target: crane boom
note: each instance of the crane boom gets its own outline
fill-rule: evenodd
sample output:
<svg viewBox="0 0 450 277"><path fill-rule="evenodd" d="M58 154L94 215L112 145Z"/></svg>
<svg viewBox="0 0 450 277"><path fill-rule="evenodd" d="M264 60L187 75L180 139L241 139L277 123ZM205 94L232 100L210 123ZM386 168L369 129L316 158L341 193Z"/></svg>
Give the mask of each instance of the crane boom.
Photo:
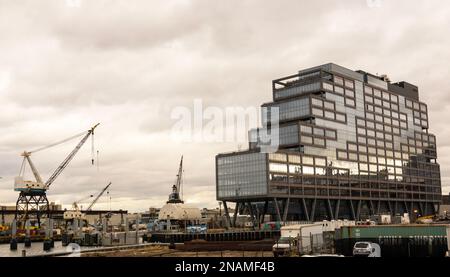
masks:
<svg viewBox="0 0 450 277"><path fill-rule="evenodd" d="M109 187L111 185L111 181L96 197L90 205L88 206L87 211L90 211L95 204L98 200L104 193Z"/></svg>
<svg viewBox="0 0 450 277"><path fill-rule="evenodd" d="M25 152L22 154L28 162L33 173L37 182L42 183L42 180L40 175L33 162L31 161L30 156L30 152Z"/></svg>
<svg viewBox="0 0 450 277"><path fill-rule="evenodd" d="M48 189L49 187L54 181L61 173L66 167L76 154L86 141L89 137L89 136L94 134L94 129L100 124L98 123L89 130L88 130L86 134L78 144L72 151L65 159L50 177L45 184L45 189Z"/></svg>
<svg viewBox="0 0 450 277"><path fill-rule="evenodd" d="M182 181L183 167L183 157L182 155L181 159L177 176L176 180L172 187L172 192L169 196L169 201L166 202L168 203L183 203L182 199L180 197L181 185Z"/></svg>
<svg viewBox="0 0 450 277"><path fill-rule="evenodd" d="M181 192L180 191L182 176L182 171L183 161L183 157L182 155L179 167L179 171L178 172L176 181L175 185L176 185L177 192Z"/></svg>

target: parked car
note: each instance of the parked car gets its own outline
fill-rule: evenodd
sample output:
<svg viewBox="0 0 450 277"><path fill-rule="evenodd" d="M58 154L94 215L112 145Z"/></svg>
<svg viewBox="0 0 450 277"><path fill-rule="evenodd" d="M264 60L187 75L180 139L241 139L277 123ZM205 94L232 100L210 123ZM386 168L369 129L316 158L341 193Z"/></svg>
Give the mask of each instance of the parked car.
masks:
<svg viewBox="0 0 450 277"><path fill-rule="evenodd" d="M369 242L356 242L353 248L353 256L358 257L381 257L381 250L379 245L375 243Z"/></svg>

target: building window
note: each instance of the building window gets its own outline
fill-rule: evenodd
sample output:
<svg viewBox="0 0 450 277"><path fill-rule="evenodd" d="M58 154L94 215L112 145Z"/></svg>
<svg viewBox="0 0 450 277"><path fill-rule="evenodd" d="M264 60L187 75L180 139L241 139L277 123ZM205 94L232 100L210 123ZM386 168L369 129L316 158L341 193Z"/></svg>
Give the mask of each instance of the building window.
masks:
<svg viewBox="0 0 450 277"><path fill-rule="evenodd" d="M275 163L269 163L269 170L272 172L278 172L287 173L287 164Z"/></svg>
<svg viewBox="0 0 450 277"><path fill-rule="evenodd" d="M352 89L354 88L354 84L353 80L345 79L345 86L349 88L353 88Z"/></svg>
<svg viewBox="0 0 450 277"><path fill-rule="evenodd" d="M309 126L301 125L300 129L302 133L312 134L312 128Z"/></svg>
<svg viewBox="0 0 450 277"><path fill-rule="evenodd" d="M314 167L308 166L303 166L303 174L307 174L314 175Z"/></svg>
<svg viewBox="0 0 450 277"><path fill-rule="evenodd" d="M331 91L334 91L333 87L334 86L328 83L324 82L323 82L323 89Z"/></svg>
<svg viewBox="0 0 450 277"><path fill-rule="evenodd" d="M309 144L313 144L313 141L311 136L301 135L301 142L304 143Z"/></svg>
<svg viewBox="0 0 450 277"><path fill-rule="evenodd" d="M312 165L314 164L313 159L313 157L303 156L303 160L302 158L303 164L307 164Z"/></svg>
<svg viewBox="0 0 450 277"><path fill-rule="evenodd" d="M344 84L344 79L341 77L334 75L334 82L339 85L343 86Z"/></svg>

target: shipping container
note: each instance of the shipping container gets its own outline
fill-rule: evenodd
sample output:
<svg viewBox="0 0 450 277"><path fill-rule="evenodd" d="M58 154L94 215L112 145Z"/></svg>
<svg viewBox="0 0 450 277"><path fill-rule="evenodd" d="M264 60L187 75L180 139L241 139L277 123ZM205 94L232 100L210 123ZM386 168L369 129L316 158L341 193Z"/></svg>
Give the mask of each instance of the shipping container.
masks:
<svg viewBox="0 0 450 277"><path fill-rule="evenodd" d="M448 225L426 224L414 224L412 225L387 225L365 226L344 226L335 233L336 252L343 255L348 256L352 256L352 248L355 243L359 241L366 241L378 243L381 248L381 255L384 257L396 256L417 257L428 257L426 256L439 257L444 256L448 248L446 232Z"/></svg>

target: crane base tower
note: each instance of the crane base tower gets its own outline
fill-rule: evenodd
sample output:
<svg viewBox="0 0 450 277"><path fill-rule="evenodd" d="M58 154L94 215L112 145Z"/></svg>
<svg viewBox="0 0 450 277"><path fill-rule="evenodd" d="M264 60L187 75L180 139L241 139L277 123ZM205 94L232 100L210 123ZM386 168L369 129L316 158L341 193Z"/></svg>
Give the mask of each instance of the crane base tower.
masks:
<svg viewBox="0 0 450 277"><path fill-rule="evenodd" d="M37 221L38 227L41 227L41 218L45 217L49 218L50 214L49 202L45 192L20 192L19 196L16 203L16 212L15 217L18 227L24 227L25 223L28 219Z"/></svg>

